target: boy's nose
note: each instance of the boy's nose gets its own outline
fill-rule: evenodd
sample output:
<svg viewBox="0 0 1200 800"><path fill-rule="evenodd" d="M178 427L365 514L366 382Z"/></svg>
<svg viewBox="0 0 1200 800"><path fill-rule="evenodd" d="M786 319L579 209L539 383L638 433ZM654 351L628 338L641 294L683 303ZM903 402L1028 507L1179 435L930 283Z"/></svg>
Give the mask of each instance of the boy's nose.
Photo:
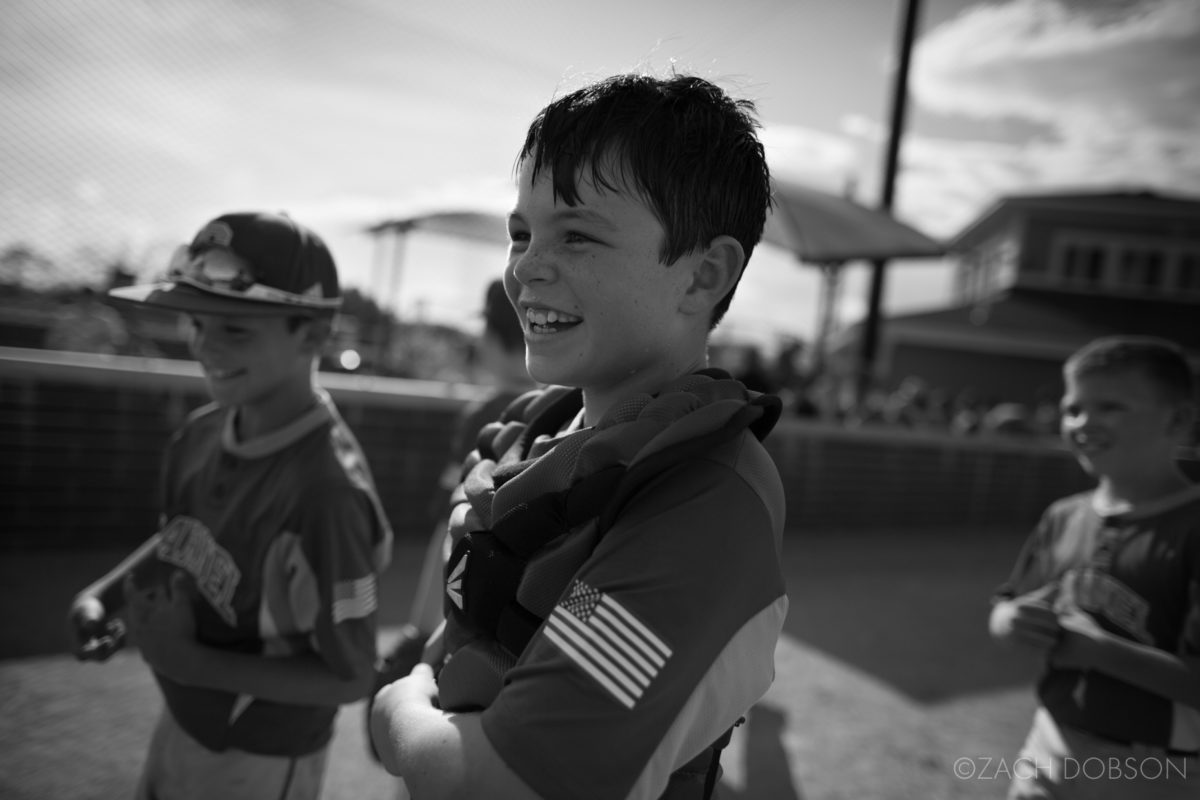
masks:
<svg viewBox="0 0 1200 800"><path fill-rule="evenodd" d="M531 243L527 249L516 257L512 272L519 282L527 285L533 283L552 280L554 275L554 267L552 261L542 248L536 246Z"/></svg>
<svg viewBox="0 0 1200 800"><path fill-rule="evenodd" d="M190 341L190 349L193 357L199 357L205 355L210 355L220 348L216 338L203 331L193 331Z"/></svg>

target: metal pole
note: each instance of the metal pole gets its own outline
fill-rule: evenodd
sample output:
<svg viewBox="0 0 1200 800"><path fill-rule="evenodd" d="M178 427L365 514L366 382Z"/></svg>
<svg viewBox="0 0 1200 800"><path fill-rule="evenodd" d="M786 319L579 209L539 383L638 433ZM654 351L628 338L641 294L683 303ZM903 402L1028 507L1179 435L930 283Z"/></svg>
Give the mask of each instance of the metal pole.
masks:
<svg viewBox="0 0 1200 800"><path fill-rule="evenodd" d="M880 205L883 210L890 212L893 203L900 148L907 107L907 81L919 9L919 0L905 0L899 44L899 56L893 84L891 100L891 116ZM864 404L873 380L877 356L882 303L887 259L873 261L867 313L861 335L857 394L857 401L860 407Z"/></svg>

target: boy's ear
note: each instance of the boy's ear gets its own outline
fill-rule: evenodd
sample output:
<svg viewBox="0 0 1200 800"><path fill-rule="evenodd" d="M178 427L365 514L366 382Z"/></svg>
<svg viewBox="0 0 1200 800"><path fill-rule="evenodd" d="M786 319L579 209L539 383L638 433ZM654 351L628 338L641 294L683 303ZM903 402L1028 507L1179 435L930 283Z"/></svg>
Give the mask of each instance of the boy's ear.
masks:
<svg viewBox="0 0 1200 800"><path fill-rule="evenodd" d="M305 346L315 354L321 354L326 342L332 334L332 318L317 316L305 319L299 322L301 332Z"/></svg>
<svg viewBox="0 0 1200 800"><path fill-rule="evenodd" d="M692 281L681 303L681 309L686 313L708 314L736 285L742 273L745 263L744 251L740 243L733 236L722 235L714 238L692 267Z"/></svg>
<svg viewBox="0 0 1200 800"><path fill-rule="evenodd" d="M1185 444L1189 443L1197 421L1197 414L1200 413L1200 409L1194 401L1184 401L1176 404L1172 422L1172 430Z"/></svg>

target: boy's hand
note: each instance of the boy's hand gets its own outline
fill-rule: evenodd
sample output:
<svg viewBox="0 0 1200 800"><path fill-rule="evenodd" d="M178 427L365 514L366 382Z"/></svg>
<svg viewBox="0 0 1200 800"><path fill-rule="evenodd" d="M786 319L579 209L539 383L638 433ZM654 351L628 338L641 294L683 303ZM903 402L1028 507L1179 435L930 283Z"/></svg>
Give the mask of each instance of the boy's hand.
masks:
<svg viewBox="0 0 1200 800"><path fill-rule="evenodd" d="M1091 615L1077 609L1062 612L1059 617L1062 635L1058 644L1050 653L1050 663L1056 667L1066 669L1089 669L1094 667L1098 660L1098 649L1105 641L1109 635L1102 629Z"/></svg>
<svg viewBox="0 0 1200 800"><path fill-rule="evenodd" d="M385 768L393 774L399 774L402 752L405 745L405 721L437 708L438 691L432 667L424 663L418 663L408 676L385 686L376 694L371 708L370 730L371 740Z"/></svg>
<svg viewBox="0 0 1200 800"><path fill-rule="evenodd" d="M1043 589L1002 602L994 611L993 630L999 637L1038 651L1047 651L1056 645L1061 635L1061 627L1048 592Z"/></svg>
<svg viewBox="0 0 1200 800"><path fill-rule="evenodd" d="M126 577L124 589L128 604L127 623L131 642L139 647L144 660L158 672L170 678L184 682L183 673L189 663L188 654L195 641L195 622L186 575L177 570L171 576L167 584L138 589L131 576Z"/></svg>
<svg viewBox="0 0 1200 800"><path fill-rule="evenodd" d="M73 602L68 614L68 628L74 654L79 661L105 661L115 652L123 646L126 633L124 624L118 618L108 619L103 605L98 598L90 595L83 595Z"/></svg>

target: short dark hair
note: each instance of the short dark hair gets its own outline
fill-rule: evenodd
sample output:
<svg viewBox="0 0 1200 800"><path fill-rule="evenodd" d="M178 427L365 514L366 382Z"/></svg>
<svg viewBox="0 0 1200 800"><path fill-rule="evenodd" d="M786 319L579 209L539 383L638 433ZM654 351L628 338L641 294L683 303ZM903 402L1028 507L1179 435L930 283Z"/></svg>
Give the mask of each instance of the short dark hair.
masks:
<svg viewBox="0 0 1200 800"><path fill-rule="evenodd" d="M696 76L676 75L664 78L632 73L613 76L577 90L550 103L533 119L517 160L517 167L532 156L532 177L545 168L552 172L554 197L574 206L578 201L577 182L585 169L595 186L615 191L619 182L639 193L667 232L659 256L663 264L672 264L684 255L705 247L719 235L730 235L741 244L747 262L760 239L771 202L771 181L752 100L735 100L714 84ZM727 311L737 283L716 307L709 325L715 326Z"/></svg>
<svg viewBox="0 0 1200 800"><path fill-rule="evenodd" d="M1142 373L1160 390L1169 402L1194 402L1196 398L1196 380L1183 349L1173 342L1162 338L1147 336L1113 336L1093 340L1068 358L1063 367L1064 376L1131 370Z"/></svg>

